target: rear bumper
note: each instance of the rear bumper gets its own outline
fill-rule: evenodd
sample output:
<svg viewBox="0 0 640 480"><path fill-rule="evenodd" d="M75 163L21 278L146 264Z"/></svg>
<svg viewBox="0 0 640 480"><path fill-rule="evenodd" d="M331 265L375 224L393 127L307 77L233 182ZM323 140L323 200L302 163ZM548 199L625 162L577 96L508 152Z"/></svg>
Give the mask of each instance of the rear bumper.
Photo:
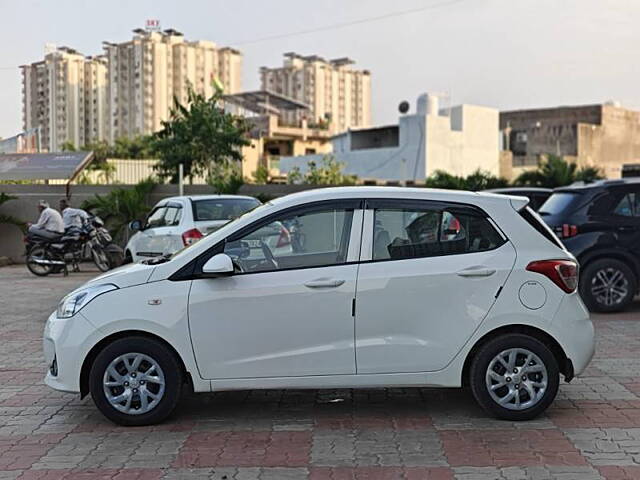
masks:
<svg viewBox="0 0 640 480"><path fill-rule="evenodd" d="M578 376L583 373L593 357L595 350L595 335L594 328L587 309L577 293L575 293L564 297L553 320L551 327L551 332L565 352L569 363L565 366L567 382L574 376Z"/></svg>

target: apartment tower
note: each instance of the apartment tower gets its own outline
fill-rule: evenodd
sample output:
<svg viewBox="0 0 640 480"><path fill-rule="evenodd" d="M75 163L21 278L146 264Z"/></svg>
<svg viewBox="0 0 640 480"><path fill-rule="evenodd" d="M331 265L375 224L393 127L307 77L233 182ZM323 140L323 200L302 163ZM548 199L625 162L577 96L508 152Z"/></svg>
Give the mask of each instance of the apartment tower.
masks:
<svg viewBox="0 0 640 480"><path fill-rule="evenodd" d="M326 60L316 55L304 56L291 52L284 54L285 59L282 67L273 68L261 67L261 77L262 89L272 91L302 102L309 106L308 121L310 125L326 127L333 133L341 132L353 127L368 127L371 122L371 85L370 72L366 70L357 70L352 68L353 61L346 57L330 60Z"/></svg>
<svg viewBox="0 0 640 480"><path fill-rule="evenodd" d="M102 57L86 57L74 50L67 47L54 48L48 47L44 60L21 67L23 80L23 126L25 130L40 127L40 137L41 148L51 151L60 151L65 142L70 142L77 146L91 142L105 139L107 125L104 114L107 104L106 87L107 71L106 60Z"/></svg>
<svg viewBox="0 0 640 480"><path fill-rule="evenodd" d="M50 151L60 151L65 142L72 142L76 147L99 141L106 141L111 144L118 138L153 133L161 128L161 122L167 119L175 97L184 104L190 85L197 92L210 97L220 85L226 94L236 93L240 90L242 59L241 52L231 48L219 48L210 41L185 41L183 34L174 30L136 29L132 40L121 43L103 42L104 56L87 57L68 47L46 47L44 60L22 66L23 88L23 126L25 130L39 127L41 148Z"/></svg>
<svg viewBox="0 0 640 480"><path fill-rule="evenodd" d="M226 93L235 93L240 90L240 81L242 58L240 51L229 48L219 48L211 41L185 41L183 34L174 30L154 31L135 29L133 40L117 44L104 42L105 56L108 62L109 82L109 143L120 137L154 133L161 128L161 122L167 119L175 97L181 102L186 102L189 85L198 93L210 96L215 92L214 80L222 85Z"/></svg>

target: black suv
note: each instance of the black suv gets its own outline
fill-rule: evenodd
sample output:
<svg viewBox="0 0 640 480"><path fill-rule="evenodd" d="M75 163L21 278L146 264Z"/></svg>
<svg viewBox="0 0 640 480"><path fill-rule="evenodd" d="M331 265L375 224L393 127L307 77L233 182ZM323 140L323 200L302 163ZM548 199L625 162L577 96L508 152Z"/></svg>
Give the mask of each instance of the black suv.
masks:
<svg viewBox="0 0 640 480"><path fill-rule="evenodd" d="M635 179L607 180L581 185L574 185L555 189L553 194L540 208L538 213L560 238L566 247L579 261L581 268L579 289L583 300L590 310L600 312L620 311L630 304L637 292L640 276L640 178Z"/></svg>

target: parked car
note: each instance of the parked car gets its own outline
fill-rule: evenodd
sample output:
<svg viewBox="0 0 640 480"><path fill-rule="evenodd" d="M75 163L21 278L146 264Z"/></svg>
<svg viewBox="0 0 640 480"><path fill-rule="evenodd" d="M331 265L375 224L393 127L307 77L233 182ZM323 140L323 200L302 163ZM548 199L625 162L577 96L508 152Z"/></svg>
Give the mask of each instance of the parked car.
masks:
<svg viewBox="0 0 640 480"><path fill-rule="evenodd" d="M554 189L537 187L505 187L507 188L488 189L487 192L510 195L521 196L527 197L530 201L529 205L533 210L538 211L541 205L550 197Z"/></svg>
<svg viewBox="0 0 640 480"><path fill-rule="evenodd" d="M594 352L594 331L588 313L576 291L578 269L576 260L522 198L491 194L383 187L344 187L308 191L276 199L227 224L173 256L150 259L94 279L64 297L45 325L44 350L49 369L44 382L55 389L91 396L103 415L122 425L142 425L161 421L173 411L184 388L204 392L238 389L422 386L457 387L468 384L479 404L496 417L512 420L533 419L547 408L558 392L560 375L567 381L584 371ZM287 225L305 240L294 248L275 252L262 237Z"/></svg>
<svg viewBox="0 0 640 480"><path fill-rule="evenodd" d="M553 194L538 211L540 215L562 240L567 249L577 258L580 264L580 294L590 310L600 312L613 312L622 310L630 304L638 290L638 280L640 276L640 179L631 179L598 181L590 184L581 184L555 189Z"/></svg>
<svg viewBox="0 0 640 480"><path fill-rule="evenodd" d="M204 195L200 196L184 196L167 198L157 203L144 221L136 220L130 223L130 229L136 232L127 243L125 250L125 258L127 262L135 262L149 258L171 254L199 240L204 236L259 205L260 201L252 197L231 195Z"/></svg>

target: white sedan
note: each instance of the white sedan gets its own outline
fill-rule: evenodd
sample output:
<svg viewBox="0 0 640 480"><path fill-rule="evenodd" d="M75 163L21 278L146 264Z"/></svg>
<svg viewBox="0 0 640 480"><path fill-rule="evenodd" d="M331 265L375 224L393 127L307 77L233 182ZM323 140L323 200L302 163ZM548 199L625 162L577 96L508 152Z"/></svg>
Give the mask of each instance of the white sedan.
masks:
<svg viewBox="0 0 640 480"><path fill-rule="evenodd" d="M232 220L260 205L260 201L252 197L232 195L201 195L199 196L183 196L164 199L155 205L144 222L137 220L131 222L130 227L135 233L128 242L125 249L125 258L127 262L136 262L153 257L157 257L172 254L193 243Z"/></svg>
<svg viewBox="0 0 640 480"><path fill-rule="evenodd" d="M576 260L528 206L526 198L491 194L408 188L348 187L315 190L280 198L257 208L218 229L172 257L155 258L101 275L64 297L45 325L44 350L49 369L44 382L54 389L91 395L100 412L113 421L127 426L161 422L175 409L183 389L204 392L240 389L423 386L454 387L469 385L478 403L493 416L511 420L528 420L542 413L555 398L562 375L567 382L584 371L594 352L594 328L577 291L578 267ZM271 240L276 232L288 248L274 248Z"/></svg>

